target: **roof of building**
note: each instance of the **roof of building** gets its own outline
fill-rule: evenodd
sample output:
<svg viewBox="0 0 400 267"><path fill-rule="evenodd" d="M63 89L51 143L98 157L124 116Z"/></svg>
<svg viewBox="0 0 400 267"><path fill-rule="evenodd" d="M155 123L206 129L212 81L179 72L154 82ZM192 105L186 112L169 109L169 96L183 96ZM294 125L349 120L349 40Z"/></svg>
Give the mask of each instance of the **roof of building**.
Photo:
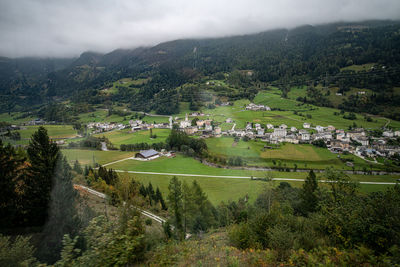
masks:
<svg viewBox="0 0 400 267"><path fill-rule="evenodd" d="M159 154L158 153L158 152L153 149L149 149L151 150L146 150L140 151L140 153L142 156L146 158L151 157Z"/></svg>

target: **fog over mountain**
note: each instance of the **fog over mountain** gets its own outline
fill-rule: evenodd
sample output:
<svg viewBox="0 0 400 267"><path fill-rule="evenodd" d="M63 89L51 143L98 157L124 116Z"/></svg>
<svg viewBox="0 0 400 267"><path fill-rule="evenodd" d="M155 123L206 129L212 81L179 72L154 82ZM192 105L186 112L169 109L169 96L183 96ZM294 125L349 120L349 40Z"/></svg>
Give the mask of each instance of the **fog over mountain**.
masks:
<svg viewBox="0 0 400 267"><path fill-rule="evenodd" d="M76 0L62 1L40 0L2 0L0 4L0 55L10 57L36 56L47 57L67 57L76 56L85 51L108 52L117 48L131 48L152 45L165 41L182 38L215 37L251 33L277 28L290 28L305 24L317 24L340 21L355 21L371 19L391 19L396 20L400 18L400 1L396 0L290 0L275 1L263 0L231 1L227 0L213 1L208 0L198 1L173 0L169 1L157 0L120 0L116 1L98 0Z"/></svg>

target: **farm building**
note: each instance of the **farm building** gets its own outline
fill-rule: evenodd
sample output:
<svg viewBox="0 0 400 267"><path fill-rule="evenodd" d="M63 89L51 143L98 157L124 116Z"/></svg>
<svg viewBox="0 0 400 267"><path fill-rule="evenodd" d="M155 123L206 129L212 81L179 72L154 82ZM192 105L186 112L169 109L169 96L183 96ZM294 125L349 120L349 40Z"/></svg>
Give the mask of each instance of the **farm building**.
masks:
<svg viewBox="0 0 400 267"><path fill-rule="evenodd" d="M139 158L149 160L154 159L159 157L159 152L156 151L152 149L148 150L144 150L139 152L135 154L135 158Z"/></svg>

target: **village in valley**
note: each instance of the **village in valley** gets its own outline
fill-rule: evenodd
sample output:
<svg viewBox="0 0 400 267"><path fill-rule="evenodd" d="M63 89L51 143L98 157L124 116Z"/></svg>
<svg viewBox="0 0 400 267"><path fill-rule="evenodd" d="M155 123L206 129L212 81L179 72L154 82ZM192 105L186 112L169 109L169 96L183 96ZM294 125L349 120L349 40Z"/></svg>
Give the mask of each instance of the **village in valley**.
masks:
<svg viewBox="0 0 400 267"><path fill-rule="evenodd" d="M237 138L244 140L257 140L265 143L264 149L274 149L269 144L275 145L283 143L300 144L312 144L329 149L333 153L337 154L344 153L350 153L368 161L376 163L375 157L390 157L400 153L400 147L395 145L391 141L400 136L400 130L395 131L388 129L383 131L381 137L374 137L370 132L363 128L339 129L332 125L322 126L304 122L301 129L286 124L274 125L270 123L264 124L252 122L247 122L244 128L238 128L233 118L226 118L225 123L229 124L233 124L231 129L223 131L219 123L210 118L210 114L205 114L201 112L193 112L191 113L186 113L185 117L169 116L168 122L160 123L150 123L139 119L133 120L129 120L129 124L100 122L92 122L87 124L86 127L92 130L92 134L99 134L111 131L117 131L129 128L131 133L153 129L176 129L185 133L190 136L194 136L200 138L218 138L227 136ZM243 110L252 111L271 111L270 107L265 105L250 103L243 107ZM145 156L142 158L155 159L156 152L153 150L149 152L144 152L144 155L151 154L149 157ZM220 106L228 106L229 102L220 104ZM164 155L166 151L162 151L160 155ZM349 167L354 163L348 162Z"/></svg>

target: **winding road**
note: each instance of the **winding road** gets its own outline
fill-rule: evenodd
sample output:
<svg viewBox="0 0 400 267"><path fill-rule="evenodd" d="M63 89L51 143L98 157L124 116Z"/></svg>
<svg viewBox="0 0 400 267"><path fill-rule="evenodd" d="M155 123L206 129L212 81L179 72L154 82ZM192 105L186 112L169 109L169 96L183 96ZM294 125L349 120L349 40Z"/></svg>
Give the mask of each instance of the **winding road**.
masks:
<svg viewBox="0 0 400 267"><path fill-rule="evenodd" d="M152 219L161 224L165 223L166 221L165 219L158 216L145 210L144 210L137 208L141 213L143 215L151 219ZM78 187L88 192L89 193L101 198L104 199L106 198L106 195L103 193L97 191L85 186L77 184L74 184L74 187Z"/></svg>

